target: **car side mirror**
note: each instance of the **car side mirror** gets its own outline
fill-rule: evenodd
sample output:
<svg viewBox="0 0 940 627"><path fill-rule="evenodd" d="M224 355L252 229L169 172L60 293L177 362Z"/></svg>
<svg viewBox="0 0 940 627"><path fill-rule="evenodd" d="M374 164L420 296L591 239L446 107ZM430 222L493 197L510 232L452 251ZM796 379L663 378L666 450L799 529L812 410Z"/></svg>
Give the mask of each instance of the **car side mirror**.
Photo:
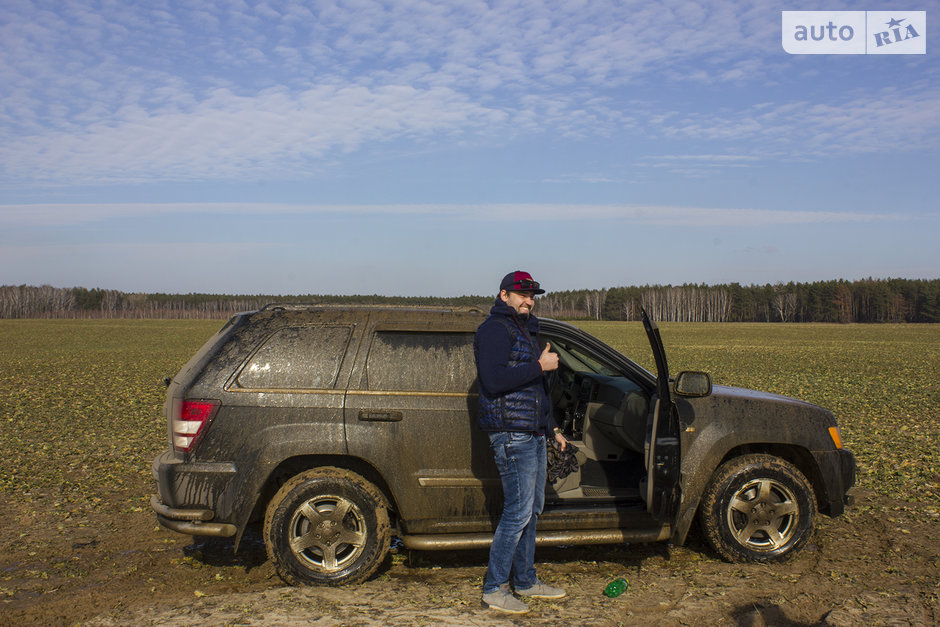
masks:
<svg viewBox="0 0 940 627"><path fill-rule="evenodd" d="M688 371L683 371L678 374L675 382L675 390L678 395L690 397L704 397L710 395L712 391L712 385L709 374L704 372Z"/></svg>

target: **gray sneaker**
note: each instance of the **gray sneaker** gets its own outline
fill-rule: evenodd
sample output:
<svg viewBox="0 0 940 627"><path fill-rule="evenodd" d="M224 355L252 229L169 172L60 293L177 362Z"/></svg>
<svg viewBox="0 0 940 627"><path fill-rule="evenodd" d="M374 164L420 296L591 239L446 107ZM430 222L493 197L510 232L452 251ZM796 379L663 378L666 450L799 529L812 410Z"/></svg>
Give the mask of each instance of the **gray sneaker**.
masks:
<svg viewBox="0 0 940 627"><path fill-rule="evenodd" d="M567 593L563 589L550 586L539 581L535 585L529 588L515 590L519 595L537 598L554 599L565 597Z"/></svg>
<svg viewBox="0 0 940 627"><path fill-rule="evenodd" d="M514 614L521 614L529 611L528 606L515 597L510 591L507 583L498 589L492 592L483 594L482 601L484 606L502 612Z"/></svg>

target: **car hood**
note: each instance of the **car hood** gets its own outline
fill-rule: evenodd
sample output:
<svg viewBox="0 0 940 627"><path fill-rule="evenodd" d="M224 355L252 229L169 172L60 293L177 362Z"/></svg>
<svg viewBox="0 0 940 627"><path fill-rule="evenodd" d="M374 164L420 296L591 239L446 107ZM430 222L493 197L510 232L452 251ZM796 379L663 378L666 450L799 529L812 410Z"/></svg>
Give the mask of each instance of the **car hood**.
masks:
<svg viewBox="0 0 940 627"><path fill-rule="evenodd" d="M680 419L685 432L697 436L708 433L717 438L730 438L740 445L750 442L763 442L794 443L811 450L821 450L833 448L828 433L828 428L836 426L836 419L829 410L812 403L782 395L742 388L718 385L713 387L712 394L706 397L688 398L679 396L675 397Z"/></svg>
<svg viewBox="0 0 940 627"><path fill-rule="evenodd" d="M795 398L773 393L744 388L720 385L714 385L711 396L726 402L736 403L755 403L766 404L770 406L791 406L800 407L807 411L829 413L827 410L813 403Z"/></svg>

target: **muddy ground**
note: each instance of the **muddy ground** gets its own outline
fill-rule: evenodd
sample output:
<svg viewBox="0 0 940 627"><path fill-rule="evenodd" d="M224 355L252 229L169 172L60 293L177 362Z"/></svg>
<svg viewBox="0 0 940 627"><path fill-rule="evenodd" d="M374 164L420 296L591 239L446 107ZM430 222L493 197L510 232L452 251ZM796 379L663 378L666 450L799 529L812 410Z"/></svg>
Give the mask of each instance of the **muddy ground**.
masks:
<svg viewBox="0 0 940 627"><path fill-rule="evenodd" d="M529 615L511 618L480 607L480 597L486 557L484 552L431 553L405 552L394 554L376 577L363 585L344 588L292 588L284 586L267 560L255 530L235 557L230 542L204 541L158 528L145 502L128 508L126 500L102 501L90 510L32 494L25 503L0 495L0 624L9 625L431 625L566 624L589 625L940 625L940 551L937 503L899 503L867 491L855 490L856 504L840 519L821 518L814 540L803 553L788 563L770 566L731 564L719 561L696 534L684 548L666 544L542 549L536 554L541 578L568 590L568 597L555 601L533 601ZM601 595L606 582L621 575L630 581L630 590L614 600Z"/></svg>

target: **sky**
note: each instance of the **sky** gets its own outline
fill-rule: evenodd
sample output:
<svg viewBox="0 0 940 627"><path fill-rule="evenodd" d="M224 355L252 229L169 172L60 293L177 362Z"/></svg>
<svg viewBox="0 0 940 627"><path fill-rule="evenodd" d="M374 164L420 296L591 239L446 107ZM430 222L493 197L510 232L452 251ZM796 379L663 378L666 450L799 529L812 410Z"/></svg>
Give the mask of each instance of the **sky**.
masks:
<svg viewBox="0 0 940 627"><path fill-rule="evenodd" d="M940 0L848 2L525 0L0 0L0 285L45 285L143 292L289 295L318 294L449 296L495 294L504 273L526 269L549 291L655 284L758 284L868 278L940 279L940 39ZM789 54L783 47L782 11L926 11L926 54Z"/></svg>

